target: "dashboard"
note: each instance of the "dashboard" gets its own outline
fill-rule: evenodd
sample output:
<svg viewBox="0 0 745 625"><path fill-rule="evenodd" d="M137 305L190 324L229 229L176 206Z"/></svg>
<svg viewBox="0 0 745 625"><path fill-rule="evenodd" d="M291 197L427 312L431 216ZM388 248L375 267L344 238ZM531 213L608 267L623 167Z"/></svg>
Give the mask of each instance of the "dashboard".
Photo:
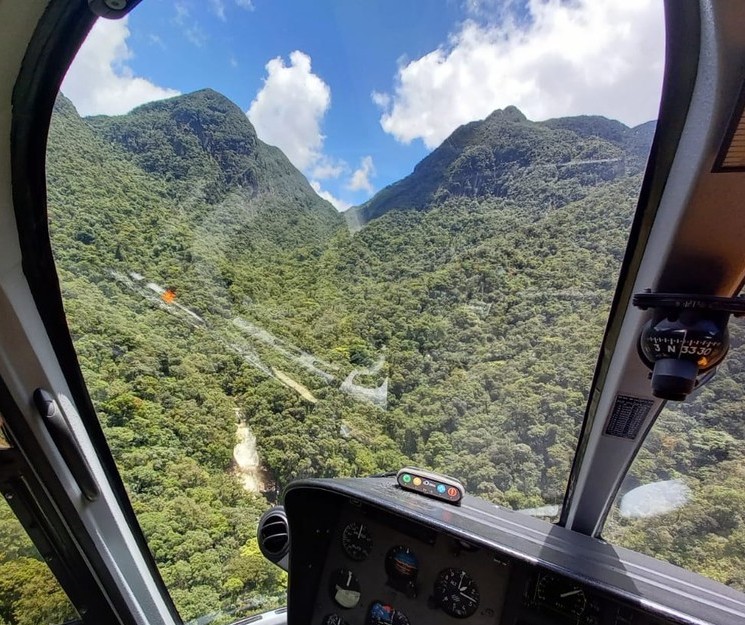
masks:
<svg viewBox="0 0 745 625"><path fill-rule="evenodd" d="M343 511L333 537L322 575L322 582L312 622L327 625L370 623L374 625L432 623L435 616L446 615L454 619L467 619L474 625L486 625L494 622L494 616L501 613L510 574L510 563L470 544L441 534L401 518L384 516L371 509L363 509L349 505Z"/></svg>
<svg viewBox="0 0 745 625"><path fill-rule="evenodd" d="M648 625L719 623L745 623L745 598L741 593L673 566L467 496L459 507L403 490L387 477L337 480L305 480L293 483L284 496L291 537L288 598L289 625Z"/></svg>

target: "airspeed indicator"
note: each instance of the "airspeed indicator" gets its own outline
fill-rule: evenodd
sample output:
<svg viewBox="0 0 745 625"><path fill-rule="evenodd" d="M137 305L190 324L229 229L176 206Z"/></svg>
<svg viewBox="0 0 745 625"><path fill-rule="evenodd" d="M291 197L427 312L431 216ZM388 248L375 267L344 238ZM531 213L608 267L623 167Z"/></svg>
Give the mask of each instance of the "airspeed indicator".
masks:
<svg viewBox="0 0 745 625"><path fill-rule="evenodd" d="M342 533L342 546L344 551L348 557L355 561L362 561L366 559L371 551L373 542L367 526L359 522L352 522L345 527Z"/></svg>

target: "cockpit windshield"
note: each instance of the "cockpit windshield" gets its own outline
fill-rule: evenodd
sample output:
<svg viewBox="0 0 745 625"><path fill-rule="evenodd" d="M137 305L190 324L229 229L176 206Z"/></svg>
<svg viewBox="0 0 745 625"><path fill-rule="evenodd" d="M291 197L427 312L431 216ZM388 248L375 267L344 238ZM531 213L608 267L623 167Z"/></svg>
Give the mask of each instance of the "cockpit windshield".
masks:
<svg viewBox="0 0 745 625"><path fill-rule="evenodd" d="M209 615L219 623L285 604L286 574L261 557L255 535L257 520L295 477L373 476L413 464L457 477L469 492L500 506L551 519L558 519L586 408L589 391L654 132L665 59L662 3L468 1L353 3L148 0L123 20L97 23L65 79L54 109L47 151L49 227L70 331L93 403L160 572L184 621ZM735 334L729 368L692 403L668 410L631 471L603 537L745 589L745 505L740 505L745 433L739 425L742 334ZM653 481L676 501L659 510L661 496Z"/></svg>
<svg viewBox="0 0 745 625"><path fill-rule="evenodd" d="M731 350L726 362L713 380L687 403L669 403L663 411L626 477L603 536L609 541L668 561L745 591L745 552L743 545L745 498L742 488L743 473L745 469L742 424L742 383L745 372L745 335L741 324L736 323L731 326Z"/></svg>

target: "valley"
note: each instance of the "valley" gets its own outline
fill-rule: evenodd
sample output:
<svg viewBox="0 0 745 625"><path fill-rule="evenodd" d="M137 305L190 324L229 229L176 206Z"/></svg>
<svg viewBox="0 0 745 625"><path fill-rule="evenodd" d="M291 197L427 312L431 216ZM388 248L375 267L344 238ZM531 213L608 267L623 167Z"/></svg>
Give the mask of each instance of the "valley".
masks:
<svg viewBox="0 0 745 625"><path fill-rule="evenodd" d="M82 118L63 96L57 102L47 149L49 224L70 329L94 405L153 555L184 619L246 605L245 613L283 604L284 574L261 558L255 539L256 520L292 478L371 475L413 463L456 476L474 494L506 508L553 510L562 502L600 343L655 124L633 127L591 116L532 122L513 106L459 128L404 178L343 215L319 197L279 150L261 142L242 110L218 93L206 90L142 106L123 116ZM685 479L691 502L675 513L647 518L612 516L605 537L745 588L745 518L729 518L724 503L741 497L745 480L745 430L740 419L745 371L743 328L735 327L732 354L716 379L691 403L670 407L631 471L630 487L661 480Z"/></svg>

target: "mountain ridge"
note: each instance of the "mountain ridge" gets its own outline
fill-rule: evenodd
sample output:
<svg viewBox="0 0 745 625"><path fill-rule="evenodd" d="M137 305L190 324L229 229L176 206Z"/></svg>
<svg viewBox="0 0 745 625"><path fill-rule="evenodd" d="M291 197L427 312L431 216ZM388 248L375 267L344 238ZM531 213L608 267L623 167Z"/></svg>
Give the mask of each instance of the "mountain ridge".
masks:
<svg viewBox="0 0 745 625"><path fill-rule="evenodd" d="M328 209L329 204L315 193L307 180L277 147L268 145L259 139L253 126L243 111L225 96L210 88L141 105L123 116L97 116L85 118L86 123L107 140L120 146L147 172L162 176L171 181L178 182L199 176L209 179L203 195L208 202L215 203L224 198L228 190L241 189L249 195L282 192L299 200L320 200Z"/></svg>
<svg viewBox="0 0 745 625"><path fill-rule="evenodd" d="M211 89L202 90L142 105L124 115L86 117L81 120L98 140L166 187L168 196L192 223L208 230L212 239L226 249L253 247L267 242L279 249L292 249L308 242L325 240L343 224L343 219L332 205L317 194L303 175L278 148L268 145L259 139L253 126L240 108L226 97Z"/></svg>
<svg viewBox="0 0 745 625"><path fill-rule="evenodd" d="M583 116L559 118L538 122L531 121L513 105L493 112L483 120L471 122L458 127L443 143L416 165L411 174L383 189L365 203L348 211L347 220L354 227L360 227L391 210L424 210L451 197L507 197L534 205L543 201L515 189L527 181L532 188L547 189L547 182L553 187L552 205L556 207L581 198L597 183L607 182L643 171L653 132L654 121L631 128L617 121L598 116Z"/></svg>

